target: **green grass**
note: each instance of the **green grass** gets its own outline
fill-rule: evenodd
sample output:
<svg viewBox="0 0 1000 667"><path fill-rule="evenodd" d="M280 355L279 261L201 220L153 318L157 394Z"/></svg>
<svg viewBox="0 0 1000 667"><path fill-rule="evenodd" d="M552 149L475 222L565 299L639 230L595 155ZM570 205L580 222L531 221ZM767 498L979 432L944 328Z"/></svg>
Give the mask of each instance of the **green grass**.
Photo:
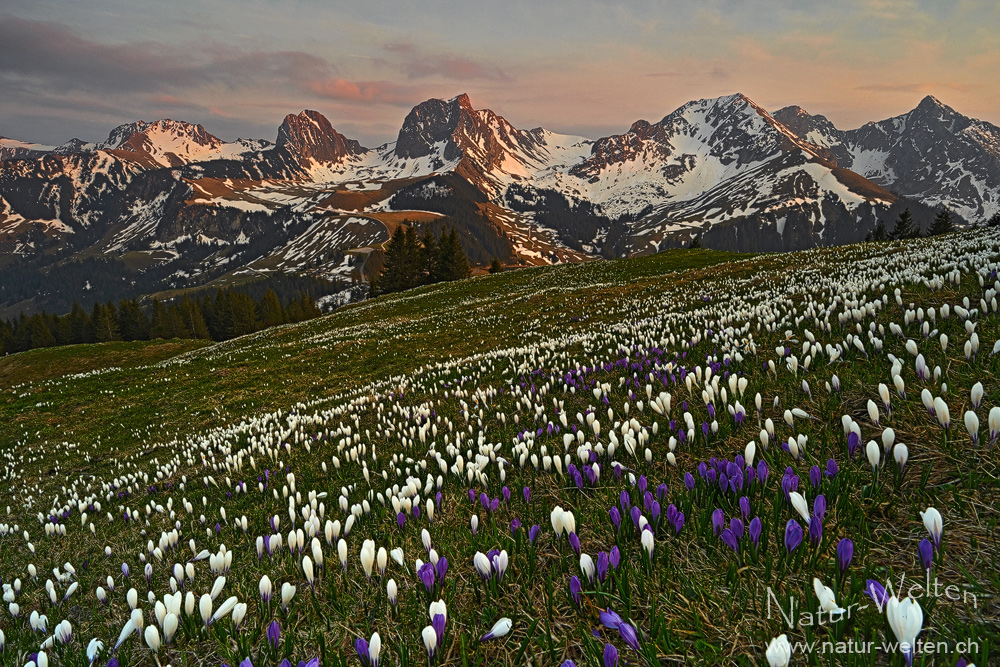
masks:
<svg viewBox="0 0 1000 667"><path fill-rule="evenodd" d="M738 256L705 250L679 250L638 259L526 269L474 278L460 283L423 288L346 307L318 320L281 327L210 346L194 341L106 344L40 349L0 359L0 451L11 446L58 447L64 440L100 442L119 456L144 449L146 440L190 434L244 418L360 386L379 378L405 373L440 360L511 345L530 330L540 336L561 326L578 327L609 319L602 306L617 295L655 288L664 275L682 271L696 272ZM475 315L492 312L503 325L482 327ZM45 471L27 468L20 472L28 479L40 479ZM70 453L64 468L78 467L81 461ZM94 369L107 369L97 376L71 377ZM569 322L574 315L589 318L584 323ZM162 364L177 355L182 364Z"/></svg>
<svg viewBox="0 0 1000 667"><path fill-rule="evenodd" d="M995 312L976 319L981 353L968 361L961 350L969 335L956 314L934 325L952 339L947 352L912 324L905 329L949 387L918 380L904 341L888 332L889 322L903 323L890 284L855 294L834 284L822 297L870 300L886 291L890 303L862 323L885 327L883 353L864 335L865 355L844 341L859 330L833 313L829 332L804 311L803 293L831 275L865 275L886 266L940 266L973 250L1000 261L996 234L977 232L947 239L752 257L686 249L638 259L523 270L425 288L347 307L327 317L197 349L169 349L165 343L38 351L9 357L0 414L0 441L14 471L11 514L0 520L19 528L0 540L0 578L22 578L21 618L38 609L54 624L70 617L77 640L57 656L64 664L87 664L81 650L92 635L111 646L129 615L123 591L136 587L147 624L154 622L139 554L153 565L152 591L162 599L173 566L192 557L187 541L214 552L224 543L234 556L224 591L250 606L240 633L227 620L206 631L188 618L173 645L160 653L161 664L236 664L249 655L257 667L319 656L323 665L361 664L353 654L354 639L381 633L383 664L426 664L419 632L429 623L426 594L414 571L416 557L427 559L419 531L425 527L450 565L440 596L448 602L447 635L436 664L465 665L575 663L601 666L605 641L615 644L628 664L766 665L764 645L783 631L794 641L833 639L893 640L885 620L870 604L848 620L822 627L783 628L777 609L767 616L768 586L779 600L816 612L813 576L832 588L842 606L865 604L864 581L919 577L916 545L925 534L918 512L934 505L945 517L944 553L934 572L977 600L923 599L923 638L949 642L974 637L981 645L967 655L981 665L994 661L1000 639L998 509L1000 454L988 440L986 413L1000 402L999 362L988 354L1000 331ZM599 484L578 489L571 479L520 465L512 441L524 431L559 423L553 398L569 419L596 409L604 447L628 401L631 417L652 430L649 462L620 448L614 457L650 483L669 487L661 504L675 503L687 519L680 535L658 525L653 559L647 562L629 518L615 531L607 514L624 489L641 508L642 495L606 463ZM744 539L737 554L715 537L710 521L714 508L738 517L737 494L722 493L699 478L694 493L686 492L683 476L711 457L733 459L760 430L753 395L762 396L762 415L774 421L778 440L756 454L770 465L768 484L745 491L764 528L759 552ZM370 503L350 533L346 574L319 530L326 567L311 590L297 554L257 557L254 541L277 515L286 538L291 525L286 495L323 504L324 519L346 520L338 502L344 488L351 504ZM724 358L748 380L746 424L735 426L717 397L719 433L704 437L700 424L710 421L700 388L654 381L629 366L652 349L668 350L663 359L686 367ZM784 554L784 526L794 515L779 485L786 465L796 472L811 504L810 468L832 458L841 466L838 477L821 482L828 504L822 542ZM410 515L403 530L376 495L416 477L422 499L427 475L439 475L435 453L452 466L461 452L466 465L484 455L486 480L443 474L443 503L433 522ZM569 577L582 575L577 557L549 525L554 505L574 510L581 549L592 556L618 546L623 566L604 586L587 585L579 608L569 594ZM863 452L849 461L840 417L846 413L861 425L863 446L888 424L911 452L905 475L897 479L890 461L875 480ZM914 281L899 284L904 304L925 308L979 299L983 292L965 265L961 282L935 289ZM399 607L387 605L384 579L367 580L358 562L362 540L405 550L405 569L390 560L388 573L399 585ZM695 440L677 445L675 467L667 461L670 419L654 414L644 391L647 383L673 394L672 419L680 421L685 400L696 424ZM65 538L45 536L35 516L74 497L100 499L93 536L73 510ZM765 365L786 342L800 359L806 328L824 344L846 345L845 359L831 364L825 352L794 374L780 362L774 374ZM0 611L8 645L0 665L22 665L43 638ZM69 603L49 604L42 584L54 567L73 562L81 589ZM586 381L609 384L614 419L589 388L565 392L565 370L617 361L622 364L588 373ZM612 629L593 635L600 610L611 606L638 629L644 656L632 652ZM474 553L506 548L511 564L500 585L482 583L473 570ZM792 664L837 665L902 664L899 654L834 655L793 655ZM288 612L258 602L256 586L262 575L299 586ZM961 422L975 381L985 384L980 445L973 448ZM810 438L803 458L795 461L777 445L794 433L781 418L793 406L809 413L794 428ZM946 435L919 402L923 386L947 399L953 425ZM881 382L890 386L893 411L871 424L866 407ZM140 638L132 637L117 655L121 664L153 664ZM846 536L857 546L850 572L839 582L835 547ZM492 513L469 501L468 489L497 498L506 484L513 497ZM180 522L180 545L158 559L146 550ZM477 641L501 615L513 619L512 634L490 644ZM889 351L904 363L905 401L891 387ZM535 548L510 528L513 519L543 528ZM529 452L562 451L563 437L542 432ZM93 592L112 574L118 587L108 608L97 603ZM205 561L186 589L206 593L214 579ZM283 644L272 652L263 633L273 618L281 624ZM440 430L421 442L422 408ZM923 654L917 664L954 664L958 657ZM504 481L486 451L508 460ZM86 377L63 375L107 366L121 367ZM843 386L838 394L824 388L835 372ZM756 309L752 316L729 317L734 307ZM28 530L36 551L30 554L19 531ZM38 566L39 582L25 575L28 562ZM119 573L122 560L133 568L128 582ZM468 526L473 512L481 521L475 537ZM927 257L903 254L914 248L931 248ZM123 522L126 508L141 520ZM742 342L752 335L756 353ZM247 534L235 524L246 516Z"/></svg>

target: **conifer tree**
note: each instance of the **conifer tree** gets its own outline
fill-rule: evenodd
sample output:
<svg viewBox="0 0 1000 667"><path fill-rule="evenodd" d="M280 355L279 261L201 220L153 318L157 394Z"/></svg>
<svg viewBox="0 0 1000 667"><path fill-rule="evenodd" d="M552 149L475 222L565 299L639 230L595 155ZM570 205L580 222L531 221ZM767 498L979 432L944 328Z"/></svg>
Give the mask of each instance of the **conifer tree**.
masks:
<svg viewBox="0 0 1000 667"><path fill-rule="evenodd" d="M934 236L954 232L956 228L952 220L949 208L945 206L937 213L927 232L928 236Z"/></svg>
<svg viewBox="0 0 1000 667"><path fill-rule="evenodd" d="M894 240L916 238L920 236L920 231L914 222L911 213L907 207L898 217L893 231L889 237Z"/></svg>
<svg viewBox="0 0 1000 667"><path fill-rule="evenodd" d="M420 238L420 253L422 266L420 284L430 284L438 281L438 246L436 238L429 227Z"/></svg>
<svg viewBox="0 0 1000 667"><path fill-rule="evenodd" d="M454 229L444 231L439 241L439 269L441 280L448 281L462 279L468 277L470 270L467 257Z"/></svg>
<svg viewBox="0 0 1000 667"><path fill-rule="evenodd" d="M188 296L186 294L179 305L179 311L186 338L207 339L211 337L206 323L198 304Z"/></svg>
<svg viewBox="0 0 1000 667"><path fill-rule="evenodd" d="M176 332L171 322L167 308L159 299L154 298L152 310L150 331L149 335L151 339L171 339L176 337Z"/></svg>
<svg viewBox="0 0 1000 667"><path fill-rule="evenodd" d="M28 327L30 348L51 347L57 344L43 314L36 314L29 319Z"/></svg>
<svg viewBox="0 0 1000 667"><path fill-rule="evenodd" d="M403 283L402 289L409 289L423 284L422 278L422 274L424 266L423 258L419 241L415 227L411 226L407 227L404 237L404 241L405 257L402 277Z"/></svg>
<svg viewBox="0 0 1000 667"><path fill-rule="evenodd" d="M92 342L96 341L96 335L93 326L93 322L85 310L75 300L69 315L70 323L70 328L72 336L72 343L76 344Z"/></svg>
<svg viewBox="0 0 1000 667"><path fill-rule="evenodd" d="M110 341L121 340L116 309L112 303L102 304L95 303L93 310L92 318L98 342L106 342Z"/></svg>
<svg viewBox="0 0 1000 667"><path fill-rule="evenodd" d="M272 289L268 289L263 298L260 305L260 322L263 327L269 327L284 324L287 320L287 316L276 293Z"/></svg>
<svg viewBox="0 0 1000 667"><path fill-rule="evenodd" d="M406 247L405 232L402 226L398 226L393 234L385 249L385 261L378 285L380 293L391 293L407 288L405 281Z"/></svg>
<svg viewBox="0 0 1000 667"><path fill-rule="evenodd" d="M889 237L885 224L882 220L878 220L874 228L866 237L865 241L876 241L874 242L886 241Z"/></svg>
<svg viewBox="0 0 1000 667"><path fill-rule="evenodd" d="M132 299L122 299L119 304L118 314L121 339L125 341L148 340L150 324L149 320L136 301Z"/></svg>

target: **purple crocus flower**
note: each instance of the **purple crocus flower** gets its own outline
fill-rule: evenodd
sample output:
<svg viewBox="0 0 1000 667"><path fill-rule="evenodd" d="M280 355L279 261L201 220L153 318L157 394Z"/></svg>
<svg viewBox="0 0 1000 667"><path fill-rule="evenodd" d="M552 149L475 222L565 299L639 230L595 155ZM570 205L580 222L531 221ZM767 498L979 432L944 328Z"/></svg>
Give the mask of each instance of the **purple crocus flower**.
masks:
<svg viewBox="0 0 1000 667"><path fill-rule="evenodd" d="M925 570L930 570L932 566L933 562L934 548L931 542L925 537L918 545L918 552L922 563Z"/></svg>
<svg viewBox="0 0 1000 667"><path fill-rule="evenodd" d="M885 588L876 580L870 579L866 581L864 592L871 597L878 607L880 611L889 599L889 595Z"/></svg>
<svg viewBox="0 0 1000 667"><path fill-rule="evenodd" d="M738 541L732 530L727 528L720 533L720 539L735 552L738 551Z"/></svg>
<svg viewBox="0 0 1000 667"><path fill-rule="evenodd" d="M619 567L621 555L618 546L613 546L610 551L608 559L610 564L613 569L617 571L618 567Z"/></svg>
<svg viewBox="0 0 1000 667"><path fill-rule="evenodd" d="M246 657L240 664L239 667L253 667L252 663L249 658L250 657Z"/></svg>
<svg viewBox="0 0 1000 667"><path fill-rule="evenodd" d="M834 458L828 460L826 467L826 476L830 478L834 478L838 474L839 470L838 465Z"/></svg>
<svg viewBox="0 0 1000 667"><path fill-rule="evenodd" d="M623 621L618 626L618 630L621 637L624 642L637 653L641 652L636 629L630 624Z"/></svg>
<svg viewBox="0 0 1000 667"><path fill-rule="evenodd" d="M693 476L690 472L686 472L684 476L684 482L685 486L689 491L693 491L695 487L695 481Z"/></svg>
<svg viewBox="0 0 1000 667"><path fill-rule="evenodd" d="M785 542L786 548L789 554L793 552L801 543L803 538L803 531L801 525L794 519L790 519L786 525L785 538Z"/></svg>
<svg viewBox="0 0 1000 667"><path fill-rule="evenodd" d="M632 521L635 527L638 529L641 515L641 509L637 506L633 506L630 513Z"/></svg>
<svg viewBox="0 0 1000 667"><path fill-rule="evenodd" d="M810 469L810 482L813 488L819 488L822 478L822 474L819 466L815 465Z"/></svg>
<svg viewBox="0 0 1000 667"><path fill-rule="evenodd" d="M837 556L838 564L841 574L845 573L847 569L850 565L853 559L854 551L854 546L852 540L848 538L842 538L838 544L837 549Z"/></svg>
<svg viewBox="0 0 1000 667"><path fill-rule="evenodd" d="M580 543L578 535L574 532L571 532L568 539L571 546L575 553L578 555L580 554Z"/></svg>
<svg viewBox="0 0 1000 667"><path fill-rule="evenodd" d="M406 520L405 514L403 512L399 512L397 516L397 523L400 530L405 526Z"/></svg>
<svg viewBox="0 0 1000 667"><path fill-rule="evenodd" d="M630 497L627 491L623 490L620 495L619 500L619 504L623 513L627 515L629 512L631 505Z"/></svg>
<svg viewBox="0 0 1000 667"><path fill-rule="evenodd" d="M355 642L355 649L362 663L365 667L369 667L370 663L368 642L362 637L358 637Z"/></svg>
<svg viewBox="0 0 1000 667"><path fill-rule="evenodd" d="M417 574L427 590L428 594L433 594L435 583L435 574L434 565L429 562L422 564Z"/></svg>
<svg viewBox="0 0 1000 667"><path fill-rule="evenodd" d="M571 577L569 587L572 598L577 606L580 606L581 602L582 584L578 576L575 575Z"/></svg>
<svg viewBox="0 0 1000 667"><path fill-rule="evenodd" d="M277 621L273 620L267 628L267 639L273 649L277 650L280 639L280 627Z"/></svg>
<svg viewBox="0 0 1000 667"><path fill-rule="evenodd" d="M540 526L536 524L531 527L528 534L529 538L529 544L534 545L540 532Z"/></svg>
<svg viewBox="0 0 1000 667"><path fill-rule="evenodd" d="M758 548L762 530L762 523L759 517L755 517L749 524L748 534L755 549Z"/></svg>
<svg viewBox="0 0 1000 667"><path fill-rule="evenodd" d="M609 563L609 556L607 552L601 551L598 554L596 569L598 580L603 583L606 579L608 573Z"/></svg>
<svg viewBox="0 0 1000 667"><path fill-rule="evenodd" d="M609 515L612 523L616 531L620 530L621 519L621 515L616 506L612 506L609 511Z"/></svg>
<svg viewBox="0 0 1000 667"><path fill-rule="evenodd" d="M749 516L751 510L749 500L746 496L742 496L739 501L739 506L742 517L745 519Z"/></svg>
<svg viewBox="0 0 1000 667"><path fill-rule="evenodd" d="M761 482L762 484L766 482L769 473L769 469L765 461L763 459L758 462L756 472L757 477Z"/></svg>
<svg viewBox="0 0 1000 667"><path fill-rule="evenodd" d="M606 644L603 655L604 667L617 667L618 663L618 650L611 644Z"/></svg>
<svg viewBox="0 0 1000 667"><path fill-rule="evenodd" d="M441 556L435 566L436 575L439 580L443 581L447 572L448 568L448 562L447 557Z"/></svg>
<svg viewBox="0 0 1000 667"><path fill-rule="evenodd" d="M512 534L516 534L521 527L521 521L516 518L511 522L511 530Z"/></svg>
<svg viewBox="0 0 1000 667"><path fill-rule="evenodd" d="M438 645L440 646L443 640L446 623L446 617L442 614L436 614L432 620L432 626L434 629L437 636Z"/></svg>
<svg viewBox="0 0 1000 667"><path fill-rule="evenodd" d="M798 484L798 477L792 472L786 471L782 478L781 486L787 501L789 499L791 491L797 490Z"/></svg>
<svg viewBox="0 0 1000 667"><path fill-rule="evenodd" d="M818 544L822 541L823 528L822 519L814 516L812 520L810 521L808 529L811 543Z"/></svg>
<svg viewBox="0 0 1000 667"><path fill-rule="evenodd" d="M734 517L730 522L730 529L738 540L742 539L744 532L744 524L742 520Z"/></svg>
<svg viewBox="0 0 1000 667"><path fill-rule="evenodd" d="M530 502L531 491L529 487L525 486L524 488L523 486L523 494L524 502L526 503Z"/></svg>
<svg viewBox="0 0 1000 667"><path fill-rule="evenodd" d="M860 446L861 440L859 436L856 432L852 430L848 435L848 450L849 458L853 458L854 454Z"/></svg>
<svg viewBox="0 0 1000 667"><path fill-rule="evenodd" d="M678 535L683 527L685 522L685 517L683 512L678 512L675 519L672 523L674 527L675 531L675 535Z"/></svg>
<svg viewBox="0 0 1000 667"><path fill-rule="evenodd" d="M815 517L821 520L825 517L825 513L827 508L827 502L824 495L820 494L815 497L813 505L813 513Z"/></svg>
<svg viewBox="0 0 1000 667"><path fill-rule="evenodd" d="M716 508L713 512L711 518L714 533L717 538L723 530L725 519L723 509Z"/></svg>
<svg viewBox="0 0 1000 667"><path fill-rule="evenodd" d="M128 564L123 562L122 565L121 570L124 577L124 578L128 579L130 576L130 569L128 565Z"/></svg>
<svg viewBox="0 0 1000 667"><path fill-rule="evenodd" d="M609 608L599 613L599 621L605 628L612 629L616 629L624 620L615 612Z"/></svg>

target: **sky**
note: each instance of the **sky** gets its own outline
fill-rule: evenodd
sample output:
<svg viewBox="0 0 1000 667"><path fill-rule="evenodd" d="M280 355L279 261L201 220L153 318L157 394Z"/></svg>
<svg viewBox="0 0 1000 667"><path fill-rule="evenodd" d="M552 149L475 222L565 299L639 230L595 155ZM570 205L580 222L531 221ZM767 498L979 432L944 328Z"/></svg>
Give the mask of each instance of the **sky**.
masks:
<svg viewBox="0 0 1000 667"><path fill-rule="evenodd" d="M594 138L624 131L637 119L657 121L687 101L741 92L771 111L794 103L844 129L907 112L929 93L963 114L1000 124L1000 3L993 0L690 0L506 0L446 2L441 0L162 0L154 3L129 0L0 0L0 136L54 145L76 136L87 141L103 140L114 126L139 119L169 118L198 123L225 141L245 137L273 139L284 116L309 108L325 114L338 131L371 147L394 139L410 107L424 100L468 93L475 108L491 108L521 129L537 127Z"/></svg>

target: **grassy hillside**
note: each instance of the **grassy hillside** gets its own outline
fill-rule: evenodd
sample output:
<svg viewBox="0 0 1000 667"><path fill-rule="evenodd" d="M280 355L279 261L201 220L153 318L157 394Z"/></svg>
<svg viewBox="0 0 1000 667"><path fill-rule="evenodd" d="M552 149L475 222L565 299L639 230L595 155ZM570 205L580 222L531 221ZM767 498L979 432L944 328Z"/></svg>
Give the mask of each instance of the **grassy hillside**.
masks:
<svg viewBox="0 0 1000 667"><path fill-rule="evenodd" d="M102 642L94 663L275 665L316 659L324 666L373 662L358 640L381 645L379 665L612 664L778 665L786 634L793 665L904 664L897 642L898 615L870 596L872 580L920 607L919 645L913 664L993 663L1000 638L999 509L1000 361L990 354L1000 335L996 302L1000 234L976 230L934 239L754 257L683 249L644 258L522 270L420 289L350 306L326 317L208 346L173 341L39 351L0 360L0 441L10 508L0 522L0 580L9 590L0 665L24 665L66 619L73 638L45 646L47 661L84 666L92 637ZM870 651L847 652L846 642L874 641ZM44 630L32 630L32 611L48 616ZM931 507L943 517L943 538L936 533ZM282 604L281 586L296 586L295 595ZM910 587L930 576L931 592Z"/></svg>
<svg viewBox="0 0 1000 667"><path fill-rule="evenodd" d="M625 290L654 289L664 275L692 270L685 280L696 280L703 269L740 255L703 250L682 250L640 259L549 267L482 276L458 284L433 286L342 308L331 315L305 323L280 327L215 345L192 341L115 343L35 350L0 359L0 450L11 445L59 449L67 438L81 442L99 440L119 454L144 449L148 440L197 433L201 430L357 387L388 376L410 372L423 365L484 350L516 345L524 335L555 331L552 323L574 328L612 320L611 303ZM28 468L18 472L33 479L42 471ZM80 465L71 455L64 465Z"/></svg>

